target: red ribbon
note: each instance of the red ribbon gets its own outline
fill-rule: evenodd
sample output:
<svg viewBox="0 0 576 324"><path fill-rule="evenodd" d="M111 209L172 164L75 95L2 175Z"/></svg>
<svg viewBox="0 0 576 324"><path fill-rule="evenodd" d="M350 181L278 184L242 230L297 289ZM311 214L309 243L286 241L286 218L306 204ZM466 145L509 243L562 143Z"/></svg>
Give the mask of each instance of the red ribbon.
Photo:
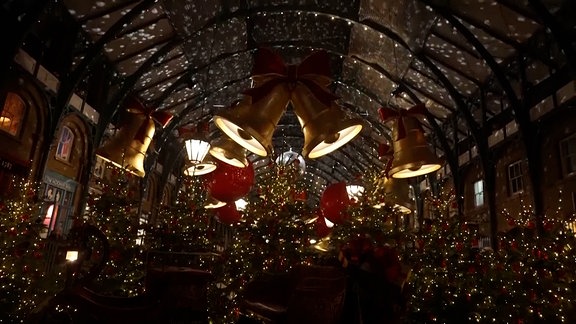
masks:
<svg viewBox="0 0 576 324"><path fill-rule="evenodd" d="M379 109L379 114L382 121L385 122L392 119L398 119L398 134L396 140L398 140L406 137L406 131L405 126L403 121L403 117L409 117L426 116L427 111L424 104L422 103L414 106L406 110L402 109L396 110L384 107Z"/></svg>
<svg viewBox="0 0 576 324"><path fill-rule="evenodd" d="M173 117L172 115L166 112L162 111L155 111L152 109L148 109L136 99L132 98L127 105L127 111L139 115L144 115L145 119L142 123L137 132L134 138L144 144L148 131L148 121L152 119L159 123L163 128L167 125Z"/></svg>
<svg viewBox="0 0 576 324"><path fill-rule="evenodd" d="M317 51L308 56L298 65L286 65L281 56L269 49L263 48L256 51L254 65L252 73L252 77L256 79L263 79L263 83L253 88L244 91L244 94L251 96L254 103L268 95L275 87L281 84L286 83L290 84L292 90L297 83L305 85L320 102L329 107L338 97L326 89L326 85L320 83L331 81L329 58L328 54L324 51Z"/></svg>
<svg viewBox="0 0 576 324"><path fill-rule="evenodd" d="M193 134L200 133L205 133L209 131L209 124L206 122L201 122L194 126L180 127L178 128L178 132L179 136L186 139L190 138Z"/></svg>

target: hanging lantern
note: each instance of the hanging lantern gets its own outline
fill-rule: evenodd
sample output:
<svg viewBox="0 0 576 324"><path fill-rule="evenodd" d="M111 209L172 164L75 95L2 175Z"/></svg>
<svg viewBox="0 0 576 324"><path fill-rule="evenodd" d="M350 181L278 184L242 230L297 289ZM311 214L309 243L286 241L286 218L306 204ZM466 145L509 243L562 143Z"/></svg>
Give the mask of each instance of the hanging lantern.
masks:
<svg viewBox="0 0 576 324"><path fill-rule="evenodd" d="M361 119L355 118L349 118L340 107L339 107L332 101L328 107L318 100L307 87L300 85L295 88L292 98L292 102L294 109L302 128L304 135L304 144L302 152L305 158L317 158L334 151L347 143L360 133L363 127Z"/></svg>
<svg viewBox="0 0 576 324"><path fill-rule="evenodd" d="M126 115L122 121L122 125L115 135L96 150L96 155L118 167L124 169L141 178L145 175L144 164L145 155L154 135L155 126L150 113L146 113L144 108L137 100L132 100L126 111L131 115Z"/></svg>
<svg viewBox="0 0 576 324"><path fill-rule="evenodd" d="M209 153L215 158L221 161L236 167L244 167L248 166L248 161L246 157L246 149L224 134L223 136L216 140L211 143L211 147Z"/></svg>
<svg viewBox="0 0 576 324"><path fill-rule="evenodd" d="M180 136L184 139L185 147L188 159L185 164L184 174L188 176L194 176L203 175L211 172L216 169L216 165L213 160L209 158L208 153L210 149L210 145L206 139L206 133L209 126L205 123L199 123L195 129L180 128L179 131Z"/></svg>
<svg viewBox="0 0 576 324"><path fill-rule="evenodd" d="M379 111L382 120L386 121L392 119L396 120L393 129L393 160L389 171L389 175L395 178L408 178L422 175L433 172L441 168L441 160L431 151L429 147L419 120L415 116L420 115L424 115L426 111L424 105L420 104L402 112L398 112L387 108L381 108Z"/></svg>

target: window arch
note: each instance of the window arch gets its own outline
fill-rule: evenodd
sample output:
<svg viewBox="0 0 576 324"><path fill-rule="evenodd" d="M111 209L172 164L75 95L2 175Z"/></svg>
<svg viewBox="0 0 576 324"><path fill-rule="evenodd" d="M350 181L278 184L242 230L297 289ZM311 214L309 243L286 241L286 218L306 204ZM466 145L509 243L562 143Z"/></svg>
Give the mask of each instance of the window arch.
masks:
<svg viewBox="0 0 576 324"><path fill-rule="evenodd" d="M13 136L17 136L23 123L24 117L26 110L26 105L24 101L21 96L17 94L12 92L8 92L1 111L0 112L0 129L8 133Z"/></svg>
<svg viewBox="0 0 576 324"><path fill-rule="evenodd" d="M74 134L70 128L66 126L64 126L61 131L56 152L56 159L63 161L68 162L70 158L74 141Z"/></svg>

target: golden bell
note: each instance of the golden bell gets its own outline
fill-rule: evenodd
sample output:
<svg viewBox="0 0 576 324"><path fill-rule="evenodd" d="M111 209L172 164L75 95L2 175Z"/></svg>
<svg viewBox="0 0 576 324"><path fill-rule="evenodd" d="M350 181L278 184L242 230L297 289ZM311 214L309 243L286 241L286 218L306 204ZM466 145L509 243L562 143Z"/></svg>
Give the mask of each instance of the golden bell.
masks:
<svg viewBox="0 0 576 324"><path fill-rule="evenodd" d="M210 155L219 160L231 165L241 168L248 166L248 161L246 157L246 151L244 148L229 137L224 135L211 143Z"/></svg>
<svg viewBox="0 0 576 324"><path fill-rule="evenodd" d="M421 127L417 118L409 116L403 116L402 120L405 130L405 137L398 139L398 124L393 129L393 138L395 139L393 143L393 159L391 167L388 174L395 178L408 178L426 174L437 170L441 168L441 161L430 149Z"/></svg>
<svg viewBox="0 0 576 324"><path fill-rule="evenodd" d="M289 98L289 90L287 84L279 84L265 97L255 102L248 96L233 108L219 113L214 116L214 123L227 135L233 140L248 150L260 156L266 156L273 153L272 137L275 129L286 108Z"/></svg>
<svg viewBox="0 0 576 324"><path fill-rule="evenodd" d="M308 88L302 85L298 85L293 93L292 100L293 107L301 125L304 135L304 143L302 154L305 158L317 158L333 151L339 148L354 138L361 130L363 126L361 118L350 118L333 102L331 106L327 106L318 100Z"/></svg>
<svg viewBox="0 0 576 324"><path fill-rule="evenodd" d="M387 178L384 185L384 192L386 196L385 201L393 205L397 208L403 213L411 213L415 208L414 202L410 193L410 187L406 180L403 179Z"/></svg>
<svg viewBox="0 0 576 324"><path fill-rule="evenodd" d="M144 168L144 161L146 153L154 135L155 129L154 121L142 114L129 114L123 125L113 137L96 150L96 154L106 161L110 162L116 166L122 168L139 177L144 177L145 173ZM136 138L137 133L140 131L141 127L145 127L143 142Z"/></svg>

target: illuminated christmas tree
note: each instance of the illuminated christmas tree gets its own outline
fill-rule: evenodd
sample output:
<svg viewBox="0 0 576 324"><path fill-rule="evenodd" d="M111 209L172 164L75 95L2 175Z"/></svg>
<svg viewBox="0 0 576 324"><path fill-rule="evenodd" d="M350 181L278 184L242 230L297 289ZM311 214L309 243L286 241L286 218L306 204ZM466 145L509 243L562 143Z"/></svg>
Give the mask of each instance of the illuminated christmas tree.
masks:
<svg viewBox="0 0 576 324"><path fill-rule="evenodd" d="M573 302L576 297L575 273L576 269L574 247L576 243L575 234L560 222L544 218L543 225L545 232L540 235L536 234L535 218L528 205L520 215L509 216L509 224L515 228L499 236L500 245L498 251L487 248L480 248L475 224L466 223L455 217L449 217L445 207L452 202L431 197L429 203L438 211L432 213L435 217L426 221L422 229L411 238L415 248L406 250L404 258L411 266L409 309L407 313L408 321L421 323L426 322L458 323L467 322L492 323L546 323L575 322L576 316Z"/></svg>
<svg viewBox="0 0 576 324"><path fill-rule="evenodd" d="M178 251L196 252L201 251L214 251L215 247L214 245L215 231L213 224L213 213L204 208L206 200L206 193L203 186L201 177L185 177L181 188L173 205L169 206L160 206L154 226L147 234L148 248L154 250L179 252Z"/></svg>
<svg viewBox="0 0 576 324"><path fill-rule="evenodd" d="M313 263L319 252L314 250L310 242L314 229L313 225L307 223L315 214L307 204L307 189L297 164L280 165L272 164L266 166L267 170L261 174L252 195L248 196L246 208L242 213L241 221L229 226L233 234L230 246L223 254L215 274L216 281L210 292L212 317L224 323L234 323L239 315L238 303L244 287L249 281L263 273L286 273L296 265Z"/></svg>
<svg viewBox="0 0 576 324"><path fill-rule="evenodd" d="M100 193L91 194L88 203L88 222L93 224L105 234L109 244L109 257L103 270L93 283L89 283L89 287L100 293L121 296L133 296L143 293L145 272L144 257L144 248L140 240L139 231L144 229L144 225L139 224L138 214L139 208L139 197L134 178L131 174L114 170L112 178L99 180ZM96 260L102 256L103 251L99 251L97 245L92 252L91 257Z"/></svg>
<svg viewBox="0 0 576 324"><path fill-rule="evenodd" d="M62 286L61 274L57 271L53 273L46 274L43 254L45 243L39 234L45 228L39 216L41 203L37 195L39 191L37 186L28 182L16 183L10 195L0 200L0 249L1 253L0 266L0 321L13 322L23 321L34 312L41 302L55 294Z"/></svg>

